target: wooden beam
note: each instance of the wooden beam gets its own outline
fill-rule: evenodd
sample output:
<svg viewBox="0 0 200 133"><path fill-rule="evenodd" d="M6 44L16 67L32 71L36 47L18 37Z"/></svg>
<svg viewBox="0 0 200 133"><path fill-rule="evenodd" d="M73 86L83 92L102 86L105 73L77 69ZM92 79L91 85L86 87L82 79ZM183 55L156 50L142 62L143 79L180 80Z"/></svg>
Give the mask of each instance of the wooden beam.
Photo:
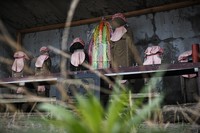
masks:
<svg viewBox="0 0 200 133"><path fill-rule="evenodd" d="M155 7L139 10L124 13L124 14L127 17L131 17L141 15L152 13L160 12L165 11L181 8L182 8L194 5L200 4L200 0L190 0L186 1L177 3L169 4ZM60 24L55 24L43 26L36 27L25 29L19 30L20 33L28 33L42 31L57 29L64 28L64 26L65 28L65 23L58 23ZM76 26L98 22L102 19L102 17L98 17L96 18L92 18L83 20L75 21L71 22L71 24L69 23L66 24L67 26L67 27L71 26ZM109 16L105 16L105 19L109 20L110 18L111 20L111 15L107 15Z"/></svg>
<svg viewBox="0 0 200 133"><path fill-rule="evenodd" d="M200 4L200 0L189 0L187 1L176 3L169 4L155 7L145 9L134 11L128 12L123 14L127 17L129 17L141 15L152 13L167 11L175 9L182 8L186 7Z"/></svg>

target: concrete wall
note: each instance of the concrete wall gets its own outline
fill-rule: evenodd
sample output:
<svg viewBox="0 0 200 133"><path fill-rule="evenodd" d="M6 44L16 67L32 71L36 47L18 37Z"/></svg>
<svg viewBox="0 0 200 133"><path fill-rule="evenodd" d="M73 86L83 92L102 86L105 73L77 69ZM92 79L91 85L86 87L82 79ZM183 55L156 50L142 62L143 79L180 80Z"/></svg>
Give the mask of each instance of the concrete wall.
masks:
<svg viewBox="0 0 200 133"><path fill-rule="evenodd" d="M191 49L191 45L194 43L200 43L200 5L191 7L174 10L152 14L143 15L135 17L128 18L128 22L132 29L134 34L135 43L137 46L142 58L144 57L143 51L151 44L159 45L164 48L164 52L163 61L165 63L170 63L173 61L177 62L178 55L183 52ZM43 45L50 45L59 48L61 47L62 35L63 29L59 29L55 30L47 31L25 34L23 40L24 48L28 50L31 53L36 56L39 54L39 48ZM169 78L164 78L164 85L163 90L167 90L167 95L168 103L175 103L181 101L180 90L180 82L179 78L175 77L171 77ZM84 25L70 28L69 42L65 45L69 45L73 38L80 36L88 44L90 34L95 24L91 24L89 25ZM59 68L60 56L52 53L53 67L53 72L59 72Z"/></svg>

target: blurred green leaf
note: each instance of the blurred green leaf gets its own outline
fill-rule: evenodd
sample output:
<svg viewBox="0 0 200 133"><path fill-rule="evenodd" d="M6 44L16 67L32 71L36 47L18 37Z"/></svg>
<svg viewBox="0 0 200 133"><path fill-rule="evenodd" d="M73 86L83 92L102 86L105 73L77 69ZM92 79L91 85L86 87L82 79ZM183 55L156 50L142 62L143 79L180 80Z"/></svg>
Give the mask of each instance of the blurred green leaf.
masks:
<svg viewBox="0 0 200 133"><path fill-rule="evenodd" d="M84 127L85 125L83 123L79 122L78 116L77 118L72 111L68 110L65 108L59 106L48 104L42 104L40 107L40 109L42 109L46 111L48 111L57 119L53 120L45 119L52 124L65 129L68 132L85 133L87 133L88 132L86 128Z"/></svg>
<svg viewBox="0 0 200 133"><path fill-rule="evenodd" d="M103 112L103 108L100 103L98 99L95 97L91 95L90 95L86 98L82 96L78 95L77 98L78 104L77 108L80 113L81 120L85 123L87 123L88 128L92 131L91 132L95 133L96 131L96 133L101 132L101 126L99 125L102 125Z"/></svg>

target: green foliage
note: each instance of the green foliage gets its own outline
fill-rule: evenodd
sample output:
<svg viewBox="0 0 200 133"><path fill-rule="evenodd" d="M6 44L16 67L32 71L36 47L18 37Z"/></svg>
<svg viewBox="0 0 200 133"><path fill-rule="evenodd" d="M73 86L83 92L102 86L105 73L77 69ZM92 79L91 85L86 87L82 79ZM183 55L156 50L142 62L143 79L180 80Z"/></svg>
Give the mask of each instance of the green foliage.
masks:
<svg viewBox="0 0 200 133"><path fill-rule="evenodd" d="M139 126L144 120L148 118L148 114L155 108L160 104L161 98L156 98L152 100L151 104L146 103L143 107L139 108L137 105L131 106L130 101L130 94L126 91L121 91L117 90L119 91L114 91L110 99L107 109L103 108L99 100L95 96L90 95L86 98L82 96L76 95L77 103L73 111L67 108L57 105L46 104L42 104L40 108L46 111L50 112L54 119L44 119L48 122L52 124L57 127L64 129L68 133L103 133L124 133L137 132Z"/></svg>

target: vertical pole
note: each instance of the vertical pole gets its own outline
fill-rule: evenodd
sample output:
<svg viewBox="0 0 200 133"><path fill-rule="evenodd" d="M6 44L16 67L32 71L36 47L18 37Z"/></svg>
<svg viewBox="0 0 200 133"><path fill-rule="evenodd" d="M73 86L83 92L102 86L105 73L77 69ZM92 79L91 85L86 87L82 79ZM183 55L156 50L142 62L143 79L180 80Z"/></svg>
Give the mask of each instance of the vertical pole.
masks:
<svg viewBox="0 0 200 133"><path fill-rule="evenodd" d="M200 69L199 71L200 68L198 68L198 93L200 97Z"/></svg>

